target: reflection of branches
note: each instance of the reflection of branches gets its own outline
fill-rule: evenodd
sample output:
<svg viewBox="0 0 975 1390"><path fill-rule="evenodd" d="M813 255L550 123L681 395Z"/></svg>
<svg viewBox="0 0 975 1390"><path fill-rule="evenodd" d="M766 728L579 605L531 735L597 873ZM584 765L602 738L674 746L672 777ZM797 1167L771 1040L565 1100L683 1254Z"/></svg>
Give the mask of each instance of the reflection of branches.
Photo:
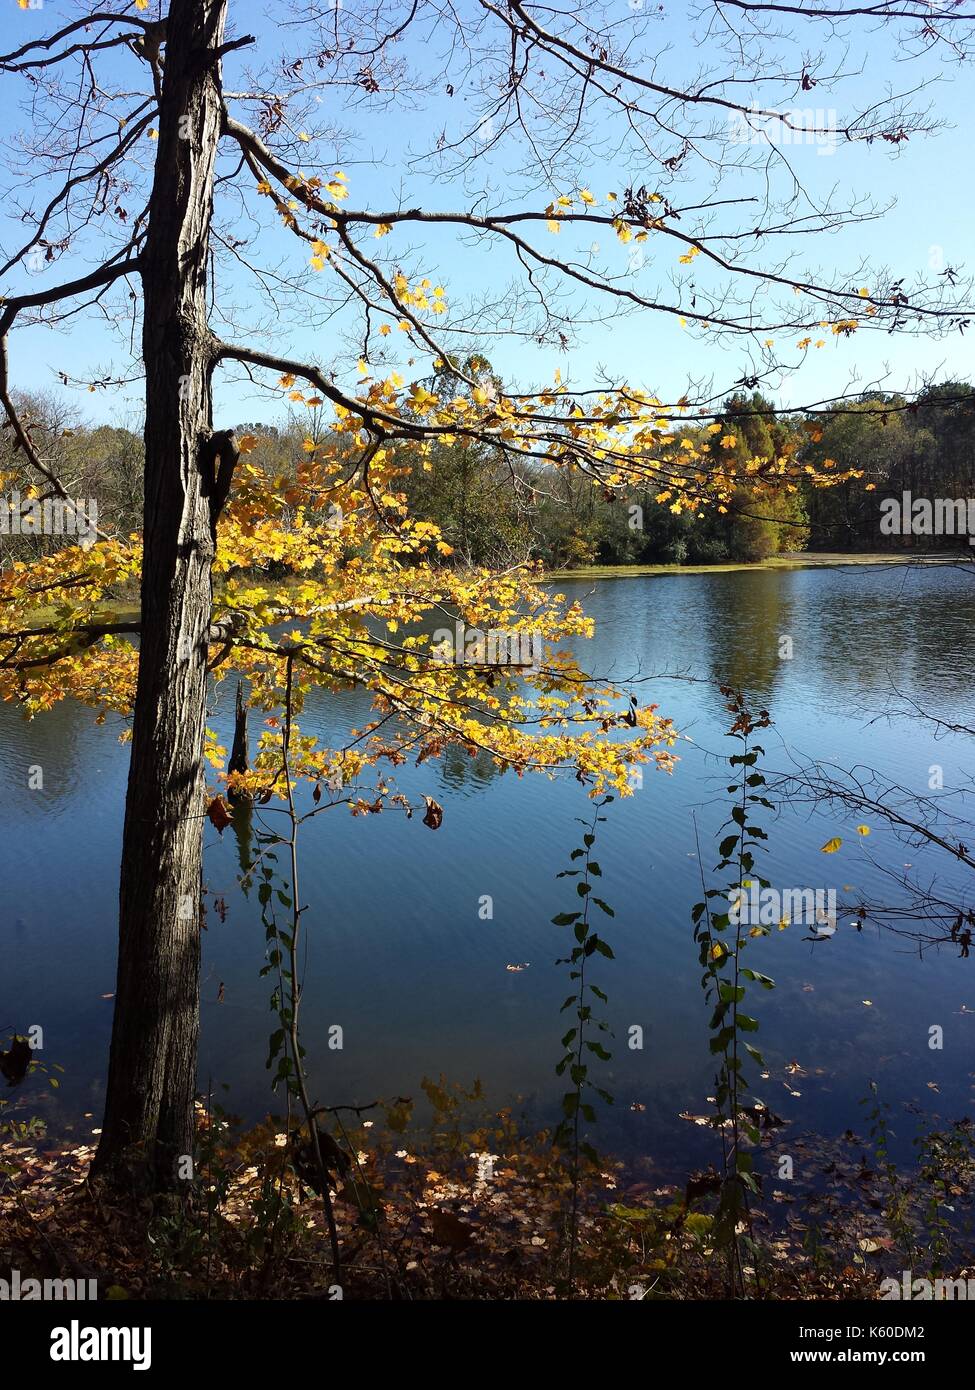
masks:
<svg viewBox="0 0 975 1390"><path fill-rule="evenodd" d="M975 847L975 824L964 815L950 813L944 805L949 796L964 796L963 792L927 797L887 779L876 770L861 765L848 770L828 762L814 762L794 772L777 774L775 791L794 804L803 803L840 807L859 813L876 815L890 825L904 842L914 846L929 843L951 854L953 858L975 870L975 852L959 837L963 832ZM951 839L934 827L947 825L957 827L959 838Z"/></svg>
<svg viewBox="0 0 975 1390"><path fill-rule="evenodd" d="M901 842L915 848L928 847L949 856L951 861L975 870L975 824L963 809L954 812L945 806L950 797L966 803L965 791L925 797L888 779L876 770L861 765L848 770L826 762L811 762L792 771L777 774L771 791L792 806L805 803L815 808L839 809L887 823ZM897 872L869 857L876 870L893 881L907 902L888 904L861 899L854 907L860 926L866 921L917 942L920 951L931 946L961 945L961 956L968 957L975 917L967 895L945 897L934 874L923 884L914 876Z"/></svg>
<svg viewBox="0 0 975 1390"><path fill-rule="evenodd" d="M891 685L895 695L904 702L906 708L887 710L870 722L882 719L890 723L897 719L916 719L927 724L932 728L934 738L938 740L953 734L958 734L975 737L975 729L967 725L947 720L926 710L915 698L899 690L892 681ZM952 566L971 570L970 564L956 564Z"/></svg>

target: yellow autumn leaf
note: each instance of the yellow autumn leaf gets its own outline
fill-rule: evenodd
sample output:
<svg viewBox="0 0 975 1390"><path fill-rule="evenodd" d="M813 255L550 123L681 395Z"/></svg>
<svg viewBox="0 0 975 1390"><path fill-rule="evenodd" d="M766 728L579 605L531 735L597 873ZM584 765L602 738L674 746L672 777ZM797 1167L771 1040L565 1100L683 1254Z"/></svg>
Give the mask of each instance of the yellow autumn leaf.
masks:
<svg viewBox="0 0 975 1390"><path fill-rule="evenodd" d="M258 438L252 434L246 434L238 438L237 444L240 454L246 454L252 452L257 446L259 442Z"/></svg>
<svg viewBox="0 0 975 1390"><path fill-rule="evenodd" d="M840 837L834 837L827 841L821 849L821 853L831 854L836 852L841 847L842 841Z"/></svg>
<svg viewBox="0 0 975 1390"><path fill-rule="evenodd" d="M870 829L871 828L864 824L856 827L857 833L864 837L870 834Z"/></svg>

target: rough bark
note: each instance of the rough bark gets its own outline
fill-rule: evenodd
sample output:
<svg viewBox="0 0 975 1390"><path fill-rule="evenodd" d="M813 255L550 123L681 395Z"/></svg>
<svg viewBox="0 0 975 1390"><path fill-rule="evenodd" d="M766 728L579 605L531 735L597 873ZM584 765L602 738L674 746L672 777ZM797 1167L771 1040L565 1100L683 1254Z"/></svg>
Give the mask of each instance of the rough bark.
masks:
<svg viewBox="0 0 975 1390"><path fill-rule="evenodd" d="M122 849L118 974L105 1115L95 1168L116 1175L140 1169L157 1188L175 1182L180 1157L192 1154L199 1017L200 906L205 782L202 757L213 550L210 509L200 470L201 449L212 433L210 386L212 343L205 306L215 158L221 122L220 59L227 0L171 0L156 161L142 271L144 294L143 346L146 377L144 562L142 579L141 647Z"/></svg>

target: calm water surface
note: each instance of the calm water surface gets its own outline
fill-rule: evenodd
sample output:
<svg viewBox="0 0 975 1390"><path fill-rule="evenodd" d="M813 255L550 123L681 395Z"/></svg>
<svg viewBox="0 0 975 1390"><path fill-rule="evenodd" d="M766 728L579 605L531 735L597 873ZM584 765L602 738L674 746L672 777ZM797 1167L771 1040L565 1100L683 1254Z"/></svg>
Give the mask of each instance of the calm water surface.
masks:
<svg viewBox="0 0 975 1390"><path fill-rule="evenodd" d="M873 767L922 793L937 762L950 792L975 774L971 744L933 738L919 726L878 720L896 687L951 721L973 723L975 700L968 646L975 613L972 578L954 569L889 567L719 573L562 584L596 617L597 634L580 655L588 669L623 678L642 673L641 699L657 701L688 737L673 776L649 771L634 797L612 804L598 841L604 893L617 915L602 922L617 958L598 967L616 1043L603 1075L618 1104L599 1125L600 1144L646 1155L663 1170L698 1157L708 1138L678 1114L704 1109L712 1071L689 909L701 894L691 815L695 811L710 867L728 779L712 754L733 752L717 681L737 682L774 717L764 740L773 768L803 755ZM531 1124L548 1120L565 1085L554 1075L568 982L555 962L569 940L549 919L575 905L571 880L556 880L590 808L575 780L517 779L460 756L399 771L399 785L412 795L432 794L445 808L439 833L394 814L353 819L342 809L319 816L303 834L302 874L308 940L303 1032L316 1093L331 1104L416 1093L423 1074L482 1080L492 1099L514 1103ZM89 711L67 705L26 724L16 710L0 706L3 883L0 1028L45 1027L45 1059L66 1067L58 1095L36 1088L37 1106L55 1132L71 1124L82 1133L99 1123L114 987L117 877L128 753L112 727L95 727ZM949 952L920 959L908 941L851 928L848 913L829 944L813 946L797 926L756 943L751 964L776 978L777 988L755 1000L770 1075L760 1093L796 1127L834 1134L863 1124L860 1100L872 1078L899 1112L912 1101L949 1119L972 1112L975 1032L975 965ZM237 887L237 844L207 828L205 877L229 905L225 922L211 910L204 939L201 1087L227 1085L226 1104L248 1119L276 1108L264 1064L271 1027L260 908ZM925 860L877 823L869 840L857 839L854 816L839 821L787 806L772 825L767 875L776 886L836 886L892 897L883 867L924 872ZM349 694L310 701L301 725L333 741L366 716L366 701ZM218 692L212 721L227 741L233 682ZM824 858L819 847L835 833L845 840L840 854ZM644 1050L625 1046L631 1024L644 1027ZM44 791L29 791L27 768L44 768ZM326 1046L331 1024L344 1027L344 1050ZM943 1051L926 1046L933 1023L944 1028ZM494 921L479 920L479 898L494 900ZM793 659L778 658L782 635L793 638ZM659 673L687 673L703 681L656 678ZM954 886L942 861L938 886Z"/></svg>

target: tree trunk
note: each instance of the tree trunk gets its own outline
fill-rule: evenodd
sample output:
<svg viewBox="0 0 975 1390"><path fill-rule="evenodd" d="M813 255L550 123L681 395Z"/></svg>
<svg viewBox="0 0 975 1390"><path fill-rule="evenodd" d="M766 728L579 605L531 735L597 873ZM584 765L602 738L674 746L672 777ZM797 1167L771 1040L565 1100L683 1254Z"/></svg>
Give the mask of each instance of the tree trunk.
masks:
<svg viewBox="0 0 975 1390"><path fill-rule="evenodd" d="M235 727L228 767L230 773L236 772L245 773L249 770L248 727L248 712L244 702L242 681L238 680L236 689L235 712ZM251 798L249 793L242 791L232 792L228 795L232 804L250 804Z"/></svg>
<svg viewBox="0 0 975 1390"><path fill-rule="evenodd" d="M205 303L214 170L221 120L220 64L227 0L172 0L169 13L157 153L142 271L144 298L143 347L146 376L144 554L141 593L141 645L122 849L118 974L105 1113L95 1170L119 1178L136 1169L157 1188L191 1175L199 1013L200 910L204 800L203 747L213 544L208 503L199 468L201 448L212 432L210 382L213 358Z"/></svg>

